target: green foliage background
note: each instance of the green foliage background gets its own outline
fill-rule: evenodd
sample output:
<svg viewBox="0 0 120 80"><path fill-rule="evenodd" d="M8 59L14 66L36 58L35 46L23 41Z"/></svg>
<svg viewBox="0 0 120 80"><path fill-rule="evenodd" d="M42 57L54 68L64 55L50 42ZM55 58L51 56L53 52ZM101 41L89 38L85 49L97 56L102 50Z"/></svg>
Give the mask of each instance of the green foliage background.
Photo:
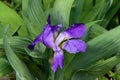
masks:
<svg viewBox="0 0 120 80"><path fill-rule="evenodd" d="M110 78L116 80L120 80L120 25L120 0L1 0L0 3L0 79L7 78L7 80L11 79L22 80L89 80L96 80L94 79L103 80L107 80ZM86 34L81 38L86 42L87 46L87 51L84 53L79 53L74 55L72 54L68 54L68 53L64 51L64 57L65 55L64 64L64 68L61 70L59 67L56 73L53 73L50 68L49 59L52 57L50 56L54 53L52 51L41 44L36 45L35 50L31 51L27 49L27 45L41 32L46 22L47 17L50 13L51 17L52 25L59 24L63 24L63 29L65 29L74 23L85 23L87 29ZM12 72L12 75L8 75L11 74Z"/></svg>

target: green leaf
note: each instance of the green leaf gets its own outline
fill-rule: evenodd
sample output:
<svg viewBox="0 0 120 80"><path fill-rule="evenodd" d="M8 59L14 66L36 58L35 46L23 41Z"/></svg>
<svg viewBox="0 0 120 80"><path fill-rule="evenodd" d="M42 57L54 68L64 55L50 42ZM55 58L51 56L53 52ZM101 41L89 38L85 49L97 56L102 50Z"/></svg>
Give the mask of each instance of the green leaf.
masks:
<svg viewBox="0 0 120 80"><path fill-rule="evenodd" d="M87 69L83 69L82 71L82 69L78 71L74 74L73 75L72 80L88 80L89 77L89 80L96 80L94 79L100 76L102 76L110 70L120 62L120 56L115 56L113 57L112 57L106 60L100 61L95 64L91 66Z"/></svg>
<svg viewBox="0 0 120 80"><path fill-rule="evenodd" d="M63 26L68 27L69 23L69 19L70 13L72 6L72 5L74 1L75 0L56 0L54 4L53 10L51 11L53 11L51 15L52 15L54 25L55 24L63 24Z"/></svg>
<svg viewBox="0 0 120 80"><path fill-rule="evenodd" d="M97 24L97 23L103 21L101 20L97 20L93 21L86 23L86 29L88 30L92 25Z"/></svg>
<svg viewBox="0 0 120 80"><path fill-rule="evenodd" d="M118 80L120 79L120 63L116 65L114 74L115 74L113 77L113 79Z"/></svg>
<svg viewBox="0 0 120 80"><path fill-rule="evenodd" d="M0 49L0 57L4 55L4 53L3 49Z"/></svg>
<svg viewBox="0 0 120 80"><path fill-rule="evenodd" d="M5 29L5 25L10 24L12 27L10 31L9 35L13 35L14 33L20 25L22 25L20 30L18 31L19 35L26 35L26 29L25 26L24 27L23 21L20 16L15 11L5 5L5 4L2 3L2 2L0 2L0 22L3 26L2 27L3 29ZM0 26L1 29L1 26ZM4 27L4 28L3 28ZM4 30L3 31L4 31Z"/></svg>
<svg viewBox="0 0 120 80"><path fill-rule="evenodd" d="M102 5L103 7L99 13L97 17L97 19L102 19L106 16L105 15L110 8L113 2L113 0L104 0L104 3L106 4ZM96 3L100 3L102 1L96 0Z"/></svg>
<svg viewBox="0 0 120 80"><path fill-rule="evenodd" d="M29 69L31 70L33 75L39 80L48 80L48 74L46 73L41 69L39 69L39 67L32 63L28 64L27 64Z"/></svg>
<svg viewBox="0 0 120 80"><path fill-rule="evenodd" d="M23 37L13 36L15 37L10 37L8 38L8 42L12 49L15 53L25 54L31 56L35 58L45 58L45 54L42 53L45 51L44 49L45 47L43 44L39 44L35 46L35 50L33 51L28 50L27 46L30 44L31 40L27 37ZM0 56L4 55L3 48L3 39L0 39ZM41 48L41 45L44 47L44 48Z"/></svg>
<svg viewBox="0 0 120 80"><path fill-rule="evenodd" d="M26 49L26 51L28 55L35 58L46 58L43 52L40 51L45 51L45 50L41 50L42 48L40 49L40 47L37 46L37 48L35 47L35 49L33 51ZM41 44L42 45L42 44ZM40 50L39 49L40 49Z"/></svg>
<svg viewBox="0 0 120 80"><path fill-rule="evenodd" d="M8 40L9 45L10 45L15 53L22 53L23 54L24 53L25 55L25 48L27 48L27 46L30 42L30 40L26 37L18 37L14 36L16 37L9 37ZM3 50L3 39L0 39L0 49ZM3 53L2 50L1 53Z"/></svg>
<svg viewBox="0 0 120 80"><path fill-rule="evenodd" d="M3 38L4 47L6 55L7 58L9 62L13 68L16 72L16 73L20 79L27 80L36 80L34 78L30 72L27 67L16 55L13 51L8 43L7 38L7 36L6 32L8 32L8 30L5 31L4 40Z"/></svg>
<svg viewBox="0 0 120 80"><path fill-rule="evenodd" d="M48 10L53 7L53 4L55 0L42 0L43 2L43 6L44 10Z"/></svg>
<svg viewBox="0 0 120 80"><path fill-rule="evenodd" d="M32 23L32 26L36 32L35 31L36 34L34 35L37 35L42 31L44 26L46 22L46 17L44 12L41 7L41 3L40 0L30 0L24 1L25 0L22 1L23 7L22 5L23 10L23 14L24 16L22 17L27 17L28 20L31 26Z"/></svg>
<svg viewBox="0 0 120 80"><path fill-rule="evenodd" d="M78 22L79 16L80 18L84 5L83 7L85 0L75 0L73 5L74 5L72 9L71 8L71 12L70 15L71 13L70 18L70 23L72 24L76 22ZM89 0L89 1L90 1L91 0Z"/></svg>
<svg viewBox="0 0 120 80"><path fill-rule="evenodd" d="M0 57L0 78L12 72L13 70L9 63L6 59L5 57Z"/></svg>
<svg viewBox="0 0 120 80"><path fill-rule="evenodd" d="M86 33L83 38L83 40L88 41L106 32L108 31L99 25L97 24L95 24L90 27L88 28L90 29L87 29Z"/></svg>
<svg viewBox="0 0 120 80"><path fill-rule="evenodd" d="M109 10L105 16L104 20L105 19L106 20L101 23L101 24L103 27L107 27L108 24L113 17L120 8L120 1L119 0L117 1L117 0L113 2L115 2Z"/></svg>
<svg viewBox="0 0 120 80"><path fill-rule="evenodd" d="M19 4L23 1L21 0L13 0L11 1L17 4Z"/></svg>
<svg viewBox="0 0 120 80"><path fill-rule="evenodd" d="M0 38L2 38L3 37L4 29L3 25L0 23Z"/></svg>
<svg viewBox="0 0 120 80"><path fill-rule="evenodd" d="M83 23L87 23L91 21L96 20L96 18L98 16L98 14L100 14L101 10L103 10L103 9L106 3L105 3L105 0L101 0L100 2L95 4L95 5L93 6L92 1L90 0L89 3L88 2L84 2L85 5L83 5L83 9L82 9L83 10L80 16L78 16L78 22L83 22ZM88 7L88 6L90 6ZM91 1L91 2L90 1ZM102 6L101 6L102 5ZM87 9L88 8L88 9Z"/></svg>
<svg viewBox="0 0 120 80"><path fill-rule="evenodd" d="M30 0L26 1L23 1L23 16L25 23L26 21L27 31L28 33L31 38L31 42L38 34L40 34L43 29L44 26L46 22L46 17L44 12L42 8L41 9L41 4L40 0ZM40 44L38 44L38 48L42 48L39 50L41 54L44 53L44 52L46 48L44 45ZM35 54L35 55L33 54L37 52L34 52L26 51L31 53L29 54L34 57L42 57L37 55L39 54Z"/></svg>

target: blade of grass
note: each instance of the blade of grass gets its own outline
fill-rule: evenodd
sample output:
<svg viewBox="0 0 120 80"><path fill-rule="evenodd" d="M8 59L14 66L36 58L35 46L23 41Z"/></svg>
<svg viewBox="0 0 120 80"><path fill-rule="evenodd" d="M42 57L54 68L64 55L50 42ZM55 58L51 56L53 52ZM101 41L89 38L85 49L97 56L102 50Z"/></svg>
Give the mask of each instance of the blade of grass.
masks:
<svg viewBox="0 0 120 80"><path fill-rule="evenodd" d="M13 69L8 62L5 57L6 56L2 56L1 58L0 56L0 78L14 71L13 70Z"/></svg>
<svg viewBox="0 0 120 80"><path fill-rule="evenodd" d="M36 33L35 35L37 35L42 31L44 26L46 22L46 17L41 5L42 5L40 1L41 0L29 0L25 1L23 0L22 3L23 4L22 7L24 16L27 17L28 21L31 21L28 23L31 23L35 26L31 26L35 29Z"/></svg>
<svg viewBox="0 0 120 80"><path fill-rule="evenodd" d="M92 0L91 3L90 3L87 5L85 6L87 7L83 6L83 10L81 14L78 18L78 22L80 22L87 23L91 21L96 20L96 18L98 15L99 13L100 15L101 9L102 11L106 3L105 4L105 0L101 0L100 2L95 4L95 5L91 7L91 4L92 6ZM90 9L89 7L86 11L86 9L89 5L90 7ZM86 1L86 3L87 3L87 2ZM102 6L101 7L101 5L102 5ZM98 19L97 18L97 20L98 20Z"/></svg>
<svg viewBox="0 0 120 80"><path fill-rule="evenodd" d="M87 79L92 80L96 80L94 79L100 76L103 76L105 74L109 71L120 62L120 56L114 56L106 60L100 61L95 64L91 66L87 69L83 69L82 71L82 69L78 71L74 74L73 75L72 80L89 80Z"/></svg>
<svg viewBox="0 0 120 80"><path fill-rule="evenodd" d="M23 21L21 17L12 9L7 6L0 1L0 20L1 24L3 24L2 28L3 26L5 30L5 26L8 24L10 24L12 27L9 34L12 35L17 29L20 25L22 25L20 30L18 31L19 35L26 35L26 29L23 23Z"/></svg>
<svg viewBox="0 0 120 80"><path fill-rule="evenodd" d="M52 15L53 20L53 24L63 24L63 26L68 27L69 23L69 19L70 13L72 6L72 5L74 1L75 0L55 0L54 7L53 5L53 10L51 11L53 11L51 15Z"/></svg>
<svg viewBox="0 0 120 80"><path fill-rule="evenodd" d="M104 19L106 20L102 22L101 25L106 28L108 24L110 21L120 8L120 1L118 0L119 1L116 0L115 2L109 10L106 15Z"/></svg>
<svg viewBox="0 0 120 80"><path fill-rule="evenodd" d="M18 75L20 79L27 80L35 80L31 73L30 72L27 67L16 55L13 51L8 43L7 38L7 36L8 28L5 32L4 39L3 39L5 54L6 52L6 56L9 62L15 71L17 75Z"/></svg>

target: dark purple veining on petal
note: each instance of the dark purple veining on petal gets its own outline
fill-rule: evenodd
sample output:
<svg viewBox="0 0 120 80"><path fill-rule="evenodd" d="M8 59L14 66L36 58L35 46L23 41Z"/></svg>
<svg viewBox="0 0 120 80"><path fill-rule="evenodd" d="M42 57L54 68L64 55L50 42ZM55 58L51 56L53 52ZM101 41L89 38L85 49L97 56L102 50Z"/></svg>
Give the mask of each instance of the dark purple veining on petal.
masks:
<svg viewBox="0 0 120 80"><path fill-rule="evenodd" d="M67 39L69 39L69 37L68 33L65 32L61 32L58 36L55 41L55 44L58 45L63 41Z"/></svg>

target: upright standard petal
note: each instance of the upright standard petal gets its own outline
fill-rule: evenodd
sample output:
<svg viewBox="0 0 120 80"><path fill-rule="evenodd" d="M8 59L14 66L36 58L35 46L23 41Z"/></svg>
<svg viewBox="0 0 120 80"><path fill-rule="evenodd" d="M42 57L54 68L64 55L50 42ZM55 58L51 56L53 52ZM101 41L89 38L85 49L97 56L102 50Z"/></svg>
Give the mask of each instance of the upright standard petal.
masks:
<svg viewBox="0 0 120 80"><path fill-rule="evenodd" d="M80 40L68 40L63 44L62 48L70 53L73 53L74 54L78 52L85 52L86 50L86 45L84 41Z"/></svg>
<svg viewBox="0 0 120 80"><path fill-rule="evenodd" d="M84 34L86 30L86 28L84 24L82 23L80 24L76 23L72 25L70 27L64 31L65 32L69 34L69 36L67 37L72 38L79 38L84 35Z"/></svg>
<svg viewBox="0 0 120 80"><path fill-rule="evenodd" d="M52 26L48 24L44 29L42 36L42 40L43 44L47 46L48 47L52 47L52 49L55 45L54 40L55 33L56 35L57 33L62 26L63 25L60 25Z"/></svg>
<svg viewBox="0 0 120 80"><path fill-rule="evenodd" d="M28 45L28 48L31 50L33 50L35 45L39 43L40 42L41 42L47 47L53 47L54 45L54 38L53 34L54 34L52 31L50 24L46 24L44 27L44 29L41 34L40 34L34 39L32 43Z"/></svg>
<svg viewBox="0 0 120 80"><path fill-rule="evenodd" d="M45 27L43 32L42 33L42 38L41 42L47 47L49 47L49 48L54 46L54 35L53 37L54 33L52 32L52 28L48 23Z"/></svg>
<svg viewBox="0 0 120 80"><path fill-rule="evenodd" d="M51 68L55 73L56 71L58 66L60 66L61 70L63 67L63 62L64 56L62 52L63 51L56 50L53 57L53 60Z"/></svg>

